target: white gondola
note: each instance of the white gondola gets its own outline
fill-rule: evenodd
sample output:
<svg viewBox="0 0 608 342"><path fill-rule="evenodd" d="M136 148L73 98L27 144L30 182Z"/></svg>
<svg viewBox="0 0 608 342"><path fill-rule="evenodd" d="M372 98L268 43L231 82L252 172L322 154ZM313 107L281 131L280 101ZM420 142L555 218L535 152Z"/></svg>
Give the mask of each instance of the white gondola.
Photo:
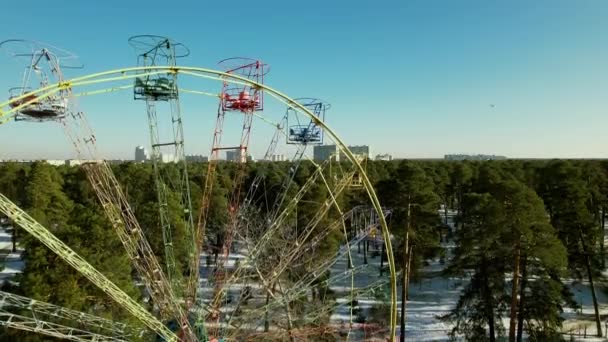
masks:
<svg viewBox="0 0 608 342"><path fill-rule="evenodd" d="M64 50L39 42L16 39L0 42L0 48L19 60L23 60L26 64L21 85L9 90L9 98L13 101L9 104L15 111L15 120L36 121L58 120L65 117L69 109L69 91L62 90L50 96L40 98L40 94L30 94L33 90L46 87L63 79L63 75L60 71L62 67L69 68L82 68L80 64L74 61L76 56ZM65 60L73 62L65 65Z"/></svg>
<svg viewBox="0 0 608 342"><path fill-rule="evenodd" d="M10 97L11 99L23 97L11 103L11 107L15 108L19 108L17 112L16 120L28 120L26 119L41 120L58 119L64 117L68 109L68 100L66 97L58 96L53 96L42 99L38 99L37 95L25 95L28 93L20 88L13 88L10 92Z"/></svg>

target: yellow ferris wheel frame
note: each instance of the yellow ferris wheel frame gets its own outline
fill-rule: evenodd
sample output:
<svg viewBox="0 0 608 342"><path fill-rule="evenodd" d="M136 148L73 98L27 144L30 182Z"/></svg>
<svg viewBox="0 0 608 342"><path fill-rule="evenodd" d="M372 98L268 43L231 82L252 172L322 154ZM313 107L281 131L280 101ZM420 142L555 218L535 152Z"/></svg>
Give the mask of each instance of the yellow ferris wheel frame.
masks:
<svg viewBox="0 0 608 342"><path fill-rule="evenodd" d="M390 339L394 340L396 332L397 308L396 272L389 229L383 215L381 206L372 184L367 175L357 156L350 151L347 146L331 128L312 112L294 99L279 91L266 85L255 82L241 76L207 68L183 66L153 66L151 67L131 67L100 72L78 77L43 87L4 102L0 103L0 125L7 123L22 108L29 105L39 99L45 98L63 90L73 90L78 87L129 80L134 78L162 74L180 74L218 81L251 86L260 89L286 105L299 111L310 118L313 122L324 130L336 144L340 150L355 167L356 171L361 175L362 182L372 203L374 210L378 213L382 234L385 240L387 256L389 267L391 302L390 323ZM81 95L89 95L110 92L131 87L123 86L93 91ZM33 95L37 97L11 108L11 104L27 98ZM209 93L199 92L203 95L214 95Z"/></svg>

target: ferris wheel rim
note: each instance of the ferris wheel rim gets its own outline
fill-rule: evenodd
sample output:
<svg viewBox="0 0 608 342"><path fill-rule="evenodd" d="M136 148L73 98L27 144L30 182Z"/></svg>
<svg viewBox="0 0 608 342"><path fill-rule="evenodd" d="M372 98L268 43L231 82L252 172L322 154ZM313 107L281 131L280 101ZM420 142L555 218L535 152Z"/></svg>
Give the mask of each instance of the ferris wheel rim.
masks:
<svg viewBox="0 0 608 342"><path fill-rule="evenodd" d="M373 208L379 215L382 233L385 237L386 249L388 258L391 287L391 321L390 326L391 336L395 336L396 326L396 278L394 261L391 244L390 235L382 210L381 206L370 181L360 163L335 132L305 106L281 92L264 84L253 81L242 76L211 69L195 67L179 66L172 67L166 66L154 66L150 67L134 67L105 71L86 75L50 85L24 95L22 97L43 92L52 89L64 90L83 85L106 82L110 80L135 78L137 72L165 72L169 70L176 73L185 72L191 75L202 77L212 76L216 79L248 84L268 93L281 102L300 111L305 115L318 122L320 126L330 137L345 156L361 173L363 184L370 198ZM7 112L1 112L2 108L17 100L13 99L0 104L0 124L6 121L1 117L7 115ZM122 75L113 78L103 79L98 78L109 75Z"/></svg>

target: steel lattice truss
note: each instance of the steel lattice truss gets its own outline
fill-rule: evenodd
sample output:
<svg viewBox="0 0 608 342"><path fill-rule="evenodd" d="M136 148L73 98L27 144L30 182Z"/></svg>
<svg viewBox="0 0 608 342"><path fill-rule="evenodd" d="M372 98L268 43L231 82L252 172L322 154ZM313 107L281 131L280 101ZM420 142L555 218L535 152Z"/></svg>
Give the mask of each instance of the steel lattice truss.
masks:
<svg viewBox="0 0 608 342"><path fill-rule="evenodd" d="M128 341L138 336L138 332L123 323L118 323L89 314L65 308L6 292L0 291L0 324L17 329L43 333L50 336L77 341L89 340L96 341ZM75 326L66 326L72 324Z"/></svg>
<svg viewBox="0 0 608 342"><path fill-rule="evenodd" d="M166 272L173 291L178 295L183 293L181 281L181 276L176 268L172 232L174 228L170 219L168 198L170 190L175 189L180 193L180 203L185 213L184 221L190 236L194 236L194 225L187 167L184 149L183 121L181 115L179 96L179 92L177 88L177 73L167 75L144 76L136 79L134 94L135 99L145 100L149 127L152 152L152 158L159 209L160 224L163 236ZM139 54L138 58L140 66L147 67L160 64L174 66L177 58L189 54L185 46L167 38L154 36L133 36L129 41ZM179 166L178 180L171 179L171 175L166 175L162 169L162 151L169 151ZM161 135L162 121L169 121L170 129L172 136L166 137ZM188 250L191 259L195 259L196 248L195 239L190 239L191 243ZM163 113L156 103L168 102L169 113ZM194 272L196 277L198 265L192 265L188 273ZM194 300L194 294L188 292L189 302ZM187 288L194 287L188 283Z"/></svg>
<svg viewBox="0 0 608 342"><path fill-rule="evenodd" d="M138 318L151 329L171 339L175 335L149 312L144 309L134 300L125 293L107 278L87 262L74 251L12 202L5 196L0 193L0 211L10 218L13 222L43 243L60 257L67 263L76 269L90 281L97 286L123 307Z"/></svg>
<svg viewBox="0 0 608 342"><path fill-rule="evenodd" d="M386 294L389 336L394 336L396 319L396 284L391 242L385 218L390 212L381 208L364 168L365 159L354 155L324 122L325 111L330 106L316 99L295 100L263 84L268 67L260 61L240 58L221 61L224 71L176 66L175 58L190 54L186 47L163 37L139 36L131 41L140 54L140 66L64 80L58 57L38 85L29 78L20 88L32 90L18 92L0 106L0 125L18 116L61 123L79 158L90 160L84 167L91 186L155 305L151 312L145 309L4 195L0 195L0 211L58 255L164 340L207 340L304 339L319 336L359 339L359 331L369 331L369 325L357 323L352 303L358 298L374 299ZM159 220L163 236L165 264L161 265L147 240L117 179L109 165L98 156L97 138L76 102L77 97L121 91L132 88L136 99L145 100L154 163L155 183L159 206ZM130 340L140 336L133 329L98 317L7 293L0 292L0 325L78 341ZM210 95L219 100L217 117L202 195L202 203L192 205L184 150L184 137L178 93ZM253 139L254 118L274 128L264 157L267 161L278 153L293 155L285 163L289 165L282 179L273 183L262 166L252 179L247 179L248 155ZM221 227L207 227L218 169L221 164L220 151L234 151L235 167L226 198L228 204L227 223ZM176 269L172 232L175 228L168 218L168 190L179 193L188 235L188 276L183 278ZM370 279L371 266L360 262L355 246L372 236L385 246L389 277L382 279ZM321 143L327 138L336 144L335 156L322 164L308 158L309 145ZM222 83L220 93L183 89L178 86L178 76ZM161 149L169 147L177 158L180 179L174 179L163 173L160 158ZM263 114L265 94L287 107L286 115L274 120ZM165 141L158 132L161 122L157 106L165 102L169 105L168 119L174 135ZM356 191L363 191L370 205L342 210L343 202ZM223 137L230 127L241 132L238 144L227 143ZM241 116L237 128L230 124L229 116ZM213 237L219 230L223 241L213 244ZM198 224L192 219L193 207L199 212ZM339 248L329 248L328 241L338 241ZM201 256L213 262L199 266ZM178 328L169 328L169 321L177 322ZM309 172L302 180L301 172Z"/></svg>

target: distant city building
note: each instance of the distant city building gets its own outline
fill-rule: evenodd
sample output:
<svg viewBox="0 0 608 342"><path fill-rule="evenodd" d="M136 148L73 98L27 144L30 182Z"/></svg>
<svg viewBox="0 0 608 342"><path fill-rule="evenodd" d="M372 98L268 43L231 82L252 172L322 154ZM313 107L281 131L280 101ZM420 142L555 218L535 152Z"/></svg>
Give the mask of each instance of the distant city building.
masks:
<svg viewBox="0 0 608 342"><path fill-rule="evenodd" d="M245 161L242 157L242 153L241 150L230 150L226 151L226 161L236 162ZM245 159L250 162L254 162L255 158L251 155L247 153Z"/></svg>
<svg viewBox="0 0 608 342"><path fill-rule="evenodd" d="M75 166L84 164L89 163L99 163L103 161L102 159L96 160L91 160L69 159L65 160L63 159L59 160L51 159L9 159L5 160L0 160L0 163L7 162L11 162L28 164L37 162L41 162L46 163L50 165L57 166ZM104 162L111 164L118 164L128 162L132 162L132 159L127 160L120 160L117 159L113 160L105 160Z"/></svg>
<svg viewBox="0 0 608 342"><path fill-rule="evenodd" d="M343 152L340 151L337 145L317 145L313 147L313 159L316 161L325 161L330 159L330 157L337 161L343 160L347 160L347 159ZM365 159L369 158L369 145L357 145L355 146L348 146L348 148L353 154Z"/></svg>
<svg viewBox="0 0 608 342"><path fill-rule="evenodd" d="M44 162L51 165L56 166L61 166L66 165L66 160L52 160L48 159L50 160L43 160L43 162Z"/></svg>
<svg viewBox="0 0 608 342"><path fill-rule="evenodd" d="M126 162L130 162L131 160L126 161L128 160L118 159L113 159L109 160L104 160L107 162L105 163L112 164L121 164Z"/></svg>
<svg viewBox="0 0 608 342"><path fill-rule="evenodd" d="M270 157L270 161L276 162L280 161L284 161L286 160L286 156L283 154L275 154Z"/></svg>
<svg viewBox="0 0 608 342"><path fill-rule="evenodd" d="M135 150L135 162L144 162L148 160L149 158L149 156L146 150L143 146L137 146Z"/></svg>
<svg viewBox="0 0 608 342"><path fill-rule="evenodd" d="M375 156L375 160L384 161L392 161L392 155L388 154L378 154Z"/></svg>
<svg viewBox="0 0 608 342"><path fill-rule="evenodd" d="M88 163L99 163L103 161L101 160L87 160L73 159L70 159L66 160L41 160L41 161L50 165L57 166L66 166L71 167L80 165ZM33 162L31 161L26 161L29 162Z"/></svg>
<svg viewBox="0 0 608 342"><path fill-rule="evenodd" d="M80 165L88 163L99 163L103 161L99 160L79 160L72 159L68 160L65 160L65 165L69 167Z"/></svg>
<svg viewBox="0 0 608 342"><path fill-rule="evenodd" d="M313 157L314 161L325 161L331 159L329 158L334 158L335 160L339 160L338 147L335 145L315 145L313 148Z"/></svg>
<svg viewBox="0 0 608 342"><path fill-rule="evenodd" d="M355 146L348 146L348 148L351 152L353 154L359 157L360 158L369 159L369 146L367 145L359 145ZM340 154L340 159L338 160L347 160L346 156L341 153Z"/></svg>
<svg viewBox="0 0 608 342"><path fill-rule="evenodd" d="M187 155L186 157L186 161L189 162L208 162L208 158L207 156L199 155Z"/></svg>
<svg viewBox="0 0 608 342"><path fill-rule="evenodd" d="M240 159L240 150L228 150L230 151L226 151L226 160L229 161L234 162L238 162Z"/></svg>
<svg viewBox="0 0 608 342"><path fill-rule="evenodd" d="M488 155L480 154L476 155L460 154L449 154L444 156L444 159L447 160L459 161L464 160L476 160L480 161L485 160L503 160L508 158L506 156L494 155Z"/></svg>
<svg viewBox="0 0 608 342"><path fill-rule="evenodd" d="M179 160L174 154L168 153L161 153L161 162L164 163L171 163L179 161Z"/></svg>

